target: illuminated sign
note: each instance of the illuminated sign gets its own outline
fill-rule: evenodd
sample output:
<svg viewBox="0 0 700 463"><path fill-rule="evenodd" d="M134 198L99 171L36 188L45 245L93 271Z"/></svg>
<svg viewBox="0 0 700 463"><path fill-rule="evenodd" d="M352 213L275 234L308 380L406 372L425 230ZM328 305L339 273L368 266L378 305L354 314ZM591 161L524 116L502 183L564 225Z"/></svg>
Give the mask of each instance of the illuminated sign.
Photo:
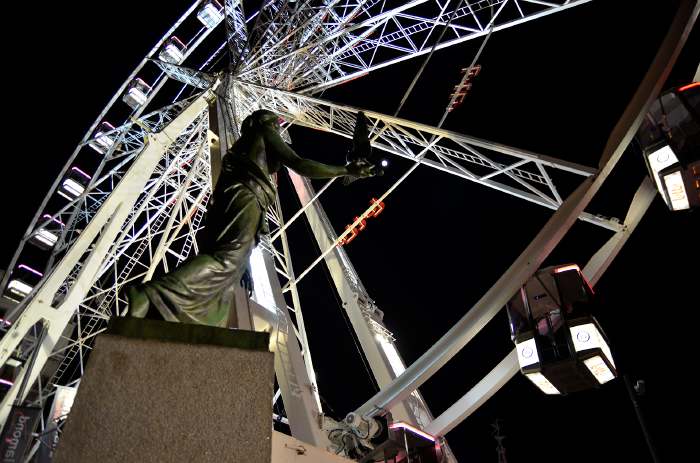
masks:
<svg viewBox="0 0 700 463"><path fill-rule="evenodd" d="M25 455L33 438L32 434L41 415L41 408L13 406L6 421L0 437L0 457L3 463L20 463L25 461Z"/></svg>
<svg viewBox="0 0 700 463"><path fill-rule="evenodd" d="M347 244L354 240L360 232L366 228L367 223L366 218L373 218L381 214L385 207L384 203L375 198L370 199L370 207L366 213L364 214L365 218L355 217L352 224L346 226L346 231L343 236L338 242L339 247Z"/></svg>
<svg viewBox="0 0 700 463"><path fill-rule="evenodd" d="M55 396L50 417L51 421L57 422L67 417L70 412L77 393L77 387L59 386L57 384L56 389Z"/></svg>
<svg viewBox="0 0 700 463"><path fill-rule="evenodd" d="M535 364L539 362L539 358L536 345L534 338L525 341L520 343L516 343L517 354L519 363L521 368L524 368L531 365Z"/></svg>
<svg viewBox="0 0 700 463"><path fill-rule="evenodd" d="M611 364L615 366L610 349L600 332L593 323L584 324L570 327L571 336L576 352L578 352L589 349L600 348Z"/></svg>
<svg viewBox="0 0 700 463"><path fill-rule="evenodd" d="M596 356L591 358L584 360L584 363L594 376L599 383L603 384L611 380L615 377L601 356Z"/></svg>
<svg viewBox="0 0 700 463"><path fill-rule="evenodd" d="M546 394L551 395L556 395L561 393L545 376L538 372L536 373L527 373L525 376L529 379L541 390Z"/></svg>
<svg viewBox="0 0 700 463"><path fill-rule="evenodd" d="M666 145L648 155L648 160L650 168L658 190L659 192L663 192L663 187L658 173L665 168L679 162L678 159L670 146ZM661 194L664 200L668 205L668 200L665 195Z"/></svg>
<svg viewBox="0 0 700 463"><path fill-rule="evenodd" d="M677 171L664 176L664 180L671 204L672 210L680 210L689 209L690 206L682 176L681 171Z"/></svg>

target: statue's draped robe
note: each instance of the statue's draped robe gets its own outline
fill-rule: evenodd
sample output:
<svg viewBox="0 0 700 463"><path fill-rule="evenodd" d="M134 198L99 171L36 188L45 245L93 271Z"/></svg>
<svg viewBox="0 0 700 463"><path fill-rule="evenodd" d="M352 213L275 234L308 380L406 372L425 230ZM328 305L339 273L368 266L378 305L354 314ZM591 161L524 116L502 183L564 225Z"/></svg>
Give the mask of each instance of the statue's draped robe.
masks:
<svg viewBox="0 0 700 463"><path fill-rule="evenodd" d="M234 300L234 288L239 282L247 266L252 249L265 229L265 212L275 197L275 187L260 167L243 154L229 152L223 159L222 171L209 205L206 221L206 236L200 248L200 254L190 259L173 271L139 286L137 290L144 292L152 307L156 309L165 320L169 321L226 327ZM131 316L144 318L150 307L141 305L136 312L132 311Z"/></svg>

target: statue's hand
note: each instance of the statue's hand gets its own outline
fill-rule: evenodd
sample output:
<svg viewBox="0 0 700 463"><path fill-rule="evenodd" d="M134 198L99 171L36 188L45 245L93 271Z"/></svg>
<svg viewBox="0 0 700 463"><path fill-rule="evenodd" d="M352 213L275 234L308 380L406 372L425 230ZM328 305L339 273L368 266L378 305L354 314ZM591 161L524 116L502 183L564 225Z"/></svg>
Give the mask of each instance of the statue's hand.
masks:
<svg viewBox="0 0 700 463"><path fill-rule="evenodd" d="M346 167L349 175L357 177L369 177L375 175L375 166L366 160L364 159L356 159L347 164Z"/></svg>

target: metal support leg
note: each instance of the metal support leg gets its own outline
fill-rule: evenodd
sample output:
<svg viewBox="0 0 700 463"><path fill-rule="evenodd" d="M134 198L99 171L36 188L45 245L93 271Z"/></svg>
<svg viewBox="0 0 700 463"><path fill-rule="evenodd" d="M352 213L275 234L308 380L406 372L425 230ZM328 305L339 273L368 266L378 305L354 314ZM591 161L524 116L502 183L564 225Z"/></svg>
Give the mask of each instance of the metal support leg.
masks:
<svg viewBox="0 0 700 463"><path fill-rule="evenodd" d="M428 379L458 352L496 315L509 299L541 265L544 260L569 230L578 216L589 203L617 163L638 128L652 101L656 98L691 30L700 10L700 2L688 0L681 3L673 22L648 72L619 121L614 128L603 151L599 165L600 169L595 176L587 178L564 202L533 241L498 281L463 318L400 376L355 411L359 414L373 416L391 408L405 398Z"/></svg>

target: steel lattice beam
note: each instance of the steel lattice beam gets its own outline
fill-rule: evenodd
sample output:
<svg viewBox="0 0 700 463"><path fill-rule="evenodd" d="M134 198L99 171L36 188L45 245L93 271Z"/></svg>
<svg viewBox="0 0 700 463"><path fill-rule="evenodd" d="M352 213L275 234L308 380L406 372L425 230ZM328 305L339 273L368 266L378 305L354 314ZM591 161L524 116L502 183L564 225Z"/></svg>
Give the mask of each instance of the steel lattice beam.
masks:
<svg viewBox="0 0 700 463"><path fill-rule="evenodd" d="M453 18L447 38L436 47L442 49L483 36L491 29L499 31L586 3L591 0L584 0L543 2L530 0L501 0L459 1L415 0L392 9L384 10L385 3L374 1L357 2L350 7L344 2L330 2L322 8L325 15L315 28L324 32L309 36L301 43L293 43L293 38L303 33L309 18L294 16L296 35L276 37L277 42L247 61L239 76L241 79L288 89L302 89L306 92L315 92L367 74L373 71L429 52L449 18ZM288 41L296 45L289 54L285 46Z"/></svg>
<svg viewBox="0 0 700 463"><path fill-rule="evenodd" d="M471 137L371 111L364 111L374 129L370 135L374 146L385 151L529 201L551 209L557 209L561 203L555 184L546 169L554 169L584 177L594 175L596 169L519 149ZM236 81L231 91L231 98L236 100L239 111L243 114L249 113L258 108L265 108L279 113L295 124L336 134L351 139L356 115L359 109L299 94L269 88L240 81ZM617 220L582 212L580 219L618 232L621 226ZM502 183L493 179L497 176L505 179Z"/></svg>
<svg viewBox="0 0 700 463"><path fill-rule="evenodd" d="M538 269L546 258L567 233L585 206L591 201L620 159L640 125L652 102L658 95L700 12L700 0L686 0L681 3L667 34L648 72L610 135L600 158L600 171L593 176L586 178L576 190L571 194L528 246L503 275L465 315L427 351L410 366L404 373L357 409L356 413L363 415L376 415L398 403L426 381L465 346L505 305L508 300ZM645 210L650 200L648 192L642 192L635 198ZM609 257L619 250L617 243L602 252ZM508 358L500 364L503 374L508 374ZM637 211L627 218L636 220ZM599 267L601 263L593 263L593 267ZM649 189L642 184L642 190Z"/></svg>
<svg viewBox="0 0 700 463"><path fill-rule="evenodd" d="M19 378L5 396L0 409L0 422L4 420L18 392L19 384L24 376L28 374L28 384L34 384L42 368L72 317L88 294L94 282L99 280L99 272L105 259L132 212L148 181L163 158L173 145L177 145L189 139L189 133L183 141L181 137L188 127L202 125L199 120L208 108L207 99L211 97L211 92L206 92L190 104L159 133L150 135L141 155L136 159L126 175L121 180L62 259L60 264L44 279L27 305L0 342L0 364L4 364L31 328L41 320L48 322L48 334L44 340L33 365L24 365L19 374ZM66 291L61 298L55 299L64 286ZM82 354L80 342L77 353ZM85 338L87 334L79 334L79 338Z"/></svg>

